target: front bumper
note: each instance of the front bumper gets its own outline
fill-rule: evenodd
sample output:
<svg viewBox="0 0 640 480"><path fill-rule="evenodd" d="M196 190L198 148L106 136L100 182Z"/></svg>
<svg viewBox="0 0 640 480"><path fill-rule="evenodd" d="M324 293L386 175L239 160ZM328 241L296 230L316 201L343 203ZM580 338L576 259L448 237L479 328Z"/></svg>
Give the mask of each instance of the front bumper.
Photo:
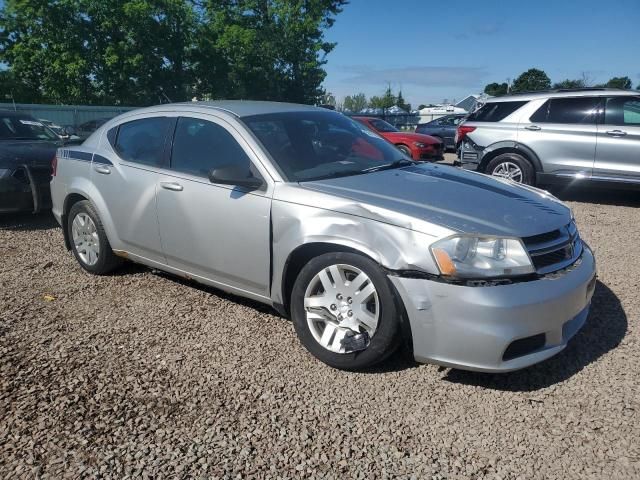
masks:
<svg viewBox="0 0 640 480"><path fill-rule="evenodd" d="M503 372L524 368L553 356L564 348L571 337L584 325L595 286L595 259L586 244L582 256L570 269L536 280L496 286L463 286L423 279L389 276L403 300L412 331L414 356L417 361L476 371Z"/></svg>
<svg viewBox="0 0 640 480"><path fill-rule="evenodd" d="M439 144L435 145L429 145L423 148L415 147L412 153L414 160L440 161L444 159L444 149L443 144Z"/></svg>

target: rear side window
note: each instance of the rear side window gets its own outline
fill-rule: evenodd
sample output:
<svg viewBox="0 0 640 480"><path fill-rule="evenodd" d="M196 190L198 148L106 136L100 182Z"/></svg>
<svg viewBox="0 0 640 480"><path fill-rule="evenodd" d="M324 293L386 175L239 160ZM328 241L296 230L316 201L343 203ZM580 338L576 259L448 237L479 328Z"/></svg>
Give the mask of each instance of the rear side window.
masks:
<svg viewBox="0 0 640 480"><path fill-rule="evenodd" d="M497 122L502 120L526 104L528 101L513 101L511 102L495 102L487 103L478 110L470 115L467 120L471 122Z"/></svg>
<svg viewBox="0 0 640 480"><path fill-rule="evenodd" d="M608 98L606 102L605 115L605 123L612 125L636 125L640 126L640 97L626 97L616 97Z"/></svg>
<svg viewBox="0 0 640 480"><path fill-rule="evenodd" d="M194 118L180 117L177 123L174 137L171 161L171 169L198 176L208 177L210 170L223 166L237 164L252 166L249 157L231 134L223 127L210 121Z"/></svg>
<svg viewBox="0 0 640 480"><path fill-rule="evenodd" d="M164 146L168 128L171 122L169 118L165 117L154 117L124 123L119 126L115 149L119 156L125 160L151 166L163 166Z"/></svg>
<svg viewBox="0 0 640 480"><path fill-rule="evenodd" d="M556 98L548 100L531 116L530 121L537 123L583 124L595 124L600 103L600 97L576 97L572 98Z"/></svg>

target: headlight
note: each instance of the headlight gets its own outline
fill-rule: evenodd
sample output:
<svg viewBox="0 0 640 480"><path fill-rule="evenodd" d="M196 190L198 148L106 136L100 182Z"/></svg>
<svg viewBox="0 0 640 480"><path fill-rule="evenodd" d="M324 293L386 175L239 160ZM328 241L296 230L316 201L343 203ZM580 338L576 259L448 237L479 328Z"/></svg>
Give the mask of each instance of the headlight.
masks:
<svg viewBox="0 0 640 480"><path fill-rule="evenodd" d="M520 239L511 238L479 237L461 235L446 238L435 243L430 247L442 276L467 279L505 277L530 274L535 271L529 256Z"/></svg>
<svg viewBox="0 0 640 480"><path fill-rule="evenodd" d="M0 169L0 178L4 178L5 176L9 176L11 172L11 170L7 169Z"/></svg>
<svg viewBox="0 0 640 480"><path fill-rule="evenodd" d="M414 142L414 145L419 148L423 148L427 146L425 143L418 142Z"/></svg>

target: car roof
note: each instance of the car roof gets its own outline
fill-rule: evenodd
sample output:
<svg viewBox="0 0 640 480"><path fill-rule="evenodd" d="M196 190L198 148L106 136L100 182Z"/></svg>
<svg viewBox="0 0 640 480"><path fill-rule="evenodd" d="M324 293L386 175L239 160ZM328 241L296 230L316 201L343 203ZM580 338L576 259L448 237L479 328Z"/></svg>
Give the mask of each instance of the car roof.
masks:
<svg viewBox="0 0 640 480"><path fill-rule="evenodd" d="M608 88L585 88L583 89L549 90L534 92L529 92L515 93L497 97L488 98L485 103L505 102L514 101L526 101L544 98L595 96L635 96L640 95L640 92L632 90L627 90Z"/></svg>
<svg viewBox="0 0 640 480"><path fill-rule="evenodd" d="M263 101L243 100L222 100L220 101L205 101L164 104L137 110L130 111L133 113L151 113L165 111L169 110L174 111L200 109L205 110L212 109L226 112L237 117L245 117L257 115L292 112L311 111L319 111L326 112L330 110L317 107L306 105L290 103Z"/></svg>

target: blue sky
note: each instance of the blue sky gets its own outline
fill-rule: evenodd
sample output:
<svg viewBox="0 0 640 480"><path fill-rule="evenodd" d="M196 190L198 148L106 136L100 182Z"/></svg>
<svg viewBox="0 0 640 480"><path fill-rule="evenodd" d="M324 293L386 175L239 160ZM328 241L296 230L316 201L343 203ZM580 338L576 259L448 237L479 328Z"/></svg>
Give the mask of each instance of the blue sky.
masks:
<svg viewBox="0 0 640 480"><path fill-rule="evenodd" d="M640 0L567 0L505 1L351 0L326 35L327 40L339 43L327 58L325 88L340 100L346 95L363 91L368 96L382 93L389 81L394 89L402 88L403 96L413 105L462 98L469 94L481 91L487 83L512 79L531 67L542 68L554 82L567 78L579 78L584 71L595 82L605 81L614 76L630 75L634 88L640 81Z"/></svg>

